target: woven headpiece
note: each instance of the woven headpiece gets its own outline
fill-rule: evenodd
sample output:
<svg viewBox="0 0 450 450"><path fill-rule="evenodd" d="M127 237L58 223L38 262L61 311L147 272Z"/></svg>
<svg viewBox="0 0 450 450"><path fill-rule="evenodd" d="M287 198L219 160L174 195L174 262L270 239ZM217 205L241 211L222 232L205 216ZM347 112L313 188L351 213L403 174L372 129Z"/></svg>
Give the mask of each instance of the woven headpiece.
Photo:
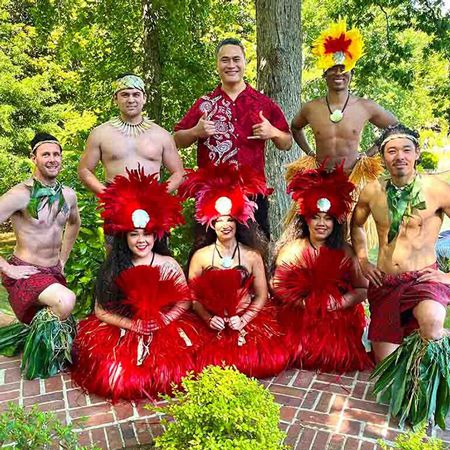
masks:
<svg viewBox="0 0 450 450"><path fill-rule="evenodd" d="M195 198L196 206L195 218L200 224L211 226L213 221L222 215L230 215L240 223L247 224L248 220L255 220L254 215L257 205L251 198L258 194L267 195L272 191L267 188L264 177L250 167L227 164L212 165L196 170L187 170L186 178L179 189L179 194L184 198Z"/></svg>
<svg viewBox="0 0 450 450"><path fill-rule="evenodd" d="M346 30L346 21L340 21L337 23L331 24L329 28L323 32L313 43L312 54L318 57L317 64L319 68L325 71L334 66L343 64L345 72L349 71L354 68L355 64L363 54L364 46L361 34L357 29Z"/></svg>
<svg viewBox="0 0 450 450"><path fill-rule="evenodd" d="M127 176L117 175L104 192L98 195L100 202L99 208L103 208L101 215L104 220L104 228L106 233L113 234L128 232L136 228L141 228L155 234L157 238L161 238L173 227L184 222L181 205L180 198L167 193L167 183L160 183L157 178L157 174L145 175L143 167L127 171Z"/></svg>
<svg viewBox="0 0 450 450"><path fill-rule="evenodd" d="M351 209L353 200L352 193L355 188L354 184L350 182L343 169L343 165L337 165L333 171L327 171L323 165L319 168L300 172L295 175L288 184L287 191L297 203L299 208L299 213L306 218L309 218L320 212L324 212L331 216L335 217L339 223L343 223Z"/></svg>
<svg viewBox="0 0 450 450"><path fill-rule="evenodd" d="M136 89L141 90L145 95L145 85L143 80L139 77L135 75L129 74L131 75L126 75L116 80L112 83L113 89L113 93L115 94L121 90L126 89Z"/></svg>

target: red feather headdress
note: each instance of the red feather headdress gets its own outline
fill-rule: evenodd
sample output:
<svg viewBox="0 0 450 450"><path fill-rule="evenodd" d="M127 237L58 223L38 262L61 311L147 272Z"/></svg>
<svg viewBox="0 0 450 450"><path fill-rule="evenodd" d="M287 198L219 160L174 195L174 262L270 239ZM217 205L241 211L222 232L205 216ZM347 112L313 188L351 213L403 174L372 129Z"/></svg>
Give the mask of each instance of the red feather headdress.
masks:
<svg viewBox="0 0 450 450"><path fill-rule="evenodd" d="M299 208L299 213L306 218L313 216L319 212L325 212L331 216L335 217L340 223L344 222L351 209L353 200L352 193L355 188L354 184L350 182L343 169L343 165L337 166L331 171L327 171L322 163L321 168L302 171L296 174L288 184L287 191L297 203Z"/></svg>
<svg viewBox="0 0 450 450"><path fill-rule="evenodd" d="M131 231L136 228L142 228L160 238L174 226L183 223L184 219L181 212L180 198L167 193L167 183L160 183L157 178L157 174L145 175L142 166L137 169L127 170L127 176L117 175L112 182L98 197L100 201L99 207L103 208L101 215L104 220L105 233L112 234Z"/></svg>
<svg viewBox="0 0 450 450"><path fill-rule="evenodd" d="M254 221L254 212L258 205L250 199L258 194L267 195L272 191L266 187L264 176L257 173L253 168L246 166L239 166L228 164L212 165L196 170L187 170L186 178L179 189L179 194L185 199L193 197L196 202L196 219L200 224L211 226L212 221L223 215L229 215L245 225L249 219Z"/></svg>

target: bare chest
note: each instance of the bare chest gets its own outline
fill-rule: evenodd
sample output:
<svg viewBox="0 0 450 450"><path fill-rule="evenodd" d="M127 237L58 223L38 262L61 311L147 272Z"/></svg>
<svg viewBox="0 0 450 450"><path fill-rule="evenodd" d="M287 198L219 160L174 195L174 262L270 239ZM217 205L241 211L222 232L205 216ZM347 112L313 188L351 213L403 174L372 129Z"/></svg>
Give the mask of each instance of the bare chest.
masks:
<svg viewBox="0 0 450 450"><path fill-rule="evenodd" d="M101 158L103 163L137 160L142 161L161 161L163 152L163 146L161 140L150 130L138 136L127 136L117 130L110 128L110 131L104 135L101 143Z"/></svg>
<svg viewBox="0 0 450 450"><path fill-rule="evenodd" d="M400 235L407 235L410 237L427 239L432 234L434 239L436 227L438 230L442 222L442 213L437 209L433 199L424 195L426 205L426 209L412 209L411 211L407 208L403 215L400 227ZM383 234L387 234L392 222L393 215L403 213L400 209L393 207L391 212L389 208L386 194L383 190L372 202L371 207L372 214L379 230Z"/></svg>
<svg viewBox="0 0 450 450"><path fill-rule="evenodd" d="M366 110L358 102L347 105L347 107L343 112L343 118L338 122L333 122L330 118L330 113L326 104L321 102L316 104L308 115L308 121L316 137L323 139L335 138L336 139L358 139L368 119ZM337 108L330 106L331 112Z"/></svg>
<svg viewBox="0 0 450 450"><path fill-rule="evenodd" d="M38 213L38 217L34 218L26 209L15 213L11 218L14 228L18 234L25 235L35 236L36 239L43 240L56 234L61 233L67 222L69 215L68 206L59 211L58 203L54 203L50 208L47 204Z"/></svg>

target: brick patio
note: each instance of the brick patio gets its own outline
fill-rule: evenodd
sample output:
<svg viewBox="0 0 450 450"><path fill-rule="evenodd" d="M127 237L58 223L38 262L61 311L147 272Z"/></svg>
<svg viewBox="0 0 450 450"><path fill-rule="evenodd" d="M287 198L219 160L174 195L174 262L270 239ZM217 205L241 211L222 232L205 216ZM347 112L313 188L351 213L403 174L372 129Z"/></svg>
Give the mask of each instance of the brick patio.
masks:
<svg viewBox="0 0 450 450"><path fill-rule="evenodd" d="M288 434L286 443L296 450L323 449L336 450L374 450L380 447L375 444L378 438L393 439L399 432L396 422L389 417L387 406L376 404L371 396L367 373L354 373L339 377L331 374L316 374L308 371L288 370L276 377L261 381L274 395L281 408L281 426ZM42 410L53 411L64 423L73 423L80 435L80 443L85 445L93 443L104 449L135 448L152 442L154 436L161 432L158 417L140 406L135 407L128 403L121 403L114 406L95 396L88 396L72 385L68 373L45 380L24 381L20 376L20 359L0 357L0 411L4 410L10 401L27 406L37 403ZM450 431L433 430L433 434L450 443ZM82 417L87 417L83 428L77 427Z"/></svg>

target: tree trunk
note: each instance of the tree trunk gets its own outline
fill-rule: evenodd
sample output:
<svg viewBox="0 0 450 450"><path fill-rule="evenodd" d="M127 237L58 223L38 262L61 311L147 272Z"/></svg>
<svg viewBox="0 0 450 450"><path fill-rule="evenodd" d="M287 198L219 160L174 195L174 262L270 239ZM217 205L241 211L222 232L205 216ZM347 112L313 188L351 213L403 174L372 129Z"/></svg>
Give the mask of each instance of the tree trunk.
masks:
<svg viewBox="0 0 450 450"><path fill-rule="evenodd" d="M144 42L143 40L144 54L143 66L144 72L144 80L146 85L147 101L146 109L150 118L157 123L161 123L162 113L161 83L162 73L162 67L160 54L159 35L159 20L161 13L161 6L157 2L150 0L142 0L142 7L144 34Z"/></svg>
<svg viewBox="0 0 450 450"><path fill-rule="evenodd" d="M301 65L301 0L256 0L257 40L257 60L258 66L257 81L257 87L280 105L284 112L289 123L300 107ZM283 219L290 203L289 198L285 192L286 188L284 177L284 165L299 157L300 153L297 145L287 152L277 150L273 143L269 142L266 157L266 174L269 185L274 188L274 192L271 196L270 203L269 215L273 239L277 239L281 233Z"/></svg>

